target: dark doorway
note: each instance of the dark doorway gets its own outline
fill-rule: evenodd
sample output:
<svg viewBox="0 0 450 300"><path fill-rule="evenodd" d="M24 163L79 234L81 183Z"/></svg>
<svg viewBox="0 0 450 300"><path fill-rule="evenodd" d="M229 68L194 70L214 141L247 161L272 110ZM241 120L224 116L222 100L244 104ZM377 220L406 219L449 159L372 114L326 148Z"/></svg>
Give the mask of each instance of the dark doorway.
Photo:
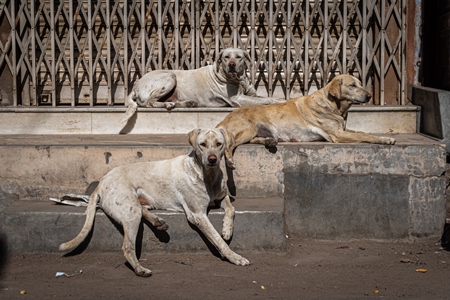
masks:
<svg viewBox="0 0 450 300"><path fill-rule="evenodd" d="M422 84L425 86L450 91L450 0L438 0L434 1L423 1L423 26L422 30L423 46L423 80Z"/></svg>

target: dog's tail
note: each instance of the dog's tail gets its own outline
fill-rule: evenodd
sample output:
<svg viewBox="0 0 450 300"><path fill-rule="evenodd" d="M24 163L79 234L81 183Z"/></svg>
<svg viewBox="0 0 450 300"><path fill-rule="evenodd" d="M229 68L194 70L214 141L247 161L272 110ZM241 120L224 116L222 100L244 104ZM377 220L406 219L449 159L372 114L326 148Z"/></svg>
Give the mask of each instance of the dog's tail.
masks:
<svg viewBox="0 0 450 300"><path fill-rule="evenodd" d="M126 97L125 102L125 107L127 107L127 111L126 111L125 115L120 122L122 124L126 123L133 115L136 111L138 106L136 102L135 103L136 93L134 89L133 89L130 94Z"/></svg>
<svg viewBox="0 0 450 300"><path fill-rule="evenodd" d="M86 211L86 219L82 229L78 235L72 240L62 244L58 247L60 251L72 251L83 242L89 233L92 228L94 221L96 212L96 208L100 198L98 194L96 189L91 195Z"/></svg>

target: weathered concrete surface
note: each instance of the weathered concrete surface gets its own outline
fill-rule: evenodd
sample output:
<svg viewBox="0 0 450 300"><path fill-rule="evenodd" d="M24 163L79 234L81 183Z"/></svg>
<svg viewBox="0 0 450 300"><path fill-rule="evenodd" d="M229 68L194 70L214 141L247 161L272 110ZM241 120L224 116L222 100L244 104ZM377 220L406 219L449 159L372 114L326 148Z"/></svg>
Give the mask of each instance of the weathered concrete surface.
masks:
<svg viewBox="0 0 450 300"><path fill-rule="evenodd" d="M317 238L401 238L411 236L440 235L445 219L445 178L444 173L446 168L445 147L435 143L421 144L399 144L390 146L359 144L336 144L327 147L322 144L284 146L284 182L285 214L288 234L295 236Z"/></svg>
<svg viewBox="0 0 450 300"><path fill-rule="evenodd" d="M395 238L408 236L409 225L409 207L403 196L408 194L408 178L399 176L355 175L309 174L294 174L287 172L285 184L290 187L286 189L286 214L289 226L287 230L290 235L301 236L312 238L359 238L363 237L380 238Z"/></svg>
<svg viewBox="0 0 450 300"><path fill-rule="evenodd" d="M235 155L237 168L233 174L237 192L237 200L244 198L254 198L261 212L266 211L266 198L285 197L285 227L289 235L318 238L402 238L432 235L437 237L441 234L445 217L445 146L436 141L418 134L394 135L398 142L393 146L362 144L303 143L282 143L275 154L258 145L244 145L238 148ZM188 153L190 149L186 135L89 135L83 136L67 135L21 136L5 135L0 137L0 191L19 198L21 203L29 203L69 193L82 193L94 182L98 180L108 171L117 165L140 161L161 159ZM55 218L44 221L23 221L30 226L55 222ZM246 229L260 231L262 224L255 226L249 223ZM254 217L272 223L262 214ZM29 216L38 214L27 212Z"/></svg>
<svg viewBox="0 0 450 300"><path fill-rule="evenodd" d="M19 195L12 193L8 193L1 190L0 191L0 212L7 208L9 205L18 200L19 200Z"/></svg>
<svg viewBox="0 0 450 300"><path fill-rule="evenodd" d="M60 136L54 135L38 136L30 135L8 136L0 136L0 189L4 189L6 193L19 195L21 200L39 200L62 196L67 193L83 193L91 183L97 181L113 168L120 165L138 162L160 160L188 154L192 149L187 140L187 135L94 135L78 136L64 135ZM236 187L237 195L232 188L233 195L246 198L267 197L281 195L279 179L282 168L281 158L280 154L271 154L262 146L244 146L236 151L235 157L236 163L241 167L233 173L234 183Z"/></svg>
<svg viewBox="0 0 450 300"><path fill-rule="evenodd" d="M125 114L126 108L49 108L0 108L0 134L7 134L117 134L121 133L140 134L184 134L195 128L215 127L233 108L200 108L188 109L182 108L169 111L165 109L147 108L139 108L138 113L133 116L127 124L121 124L120 121Z"/></svg>
<svg viewBox="0 0 450 300"><path fill-rule="evenodd" d="M414 104L422 107L420 118L420 125L419 130L420 132L433 137L437 139L441 142L446 145L448 151L450 152L450 91L447 91L424 87L418 86L413 87L412 101Z"/></svg>
<svg viewBox="0 0 450 300"><path fill-rule="evenodd" d="M418 108L413 106L352 106L348 117L346 126L348 129L370 133L415 133L417 128Z"/></svg>
<svg viewBox="0 0 450 300"><path fill-rule="evenodd" d="M24 253L39 253L58 252L58 245L75 237L81 229L85 220L85 208L54 204L49 201L16 201L0 214L1 232L7 236L7 246L9 252ZM249 252L284 252L286 248L286 242L284 230L283 205L282 198L265 198L263 206L258 205L259 199L239 199L233 203L236 209L235 224L235 230L230 246L234 251ZM137 239L142 244L142 251L149 253L203 252L214 248L193 226L189 225L184 214L166 211L153 211L169 224L169 229L166 233L156 230L148 223L142 224L140 234ZM123 233L121 227L106 216L100 209L97 213L92 233L78 249L95 252L116 251L121 251L123 239ZM212 209L209 214L210 219L220 234L222 226L223 214L222 209Z"/></svg>
<svg viewBox="0 0 450 300"><path fill-rule="evenodd" d="M215 127L229 113L235 108L180 108L169 111L165 109L147 108L139 108L137 113L130 120L129 124L125 125L119 123L125 113L125 108L110 107L106 108L27 108L23 107L15 108L6 108L0 107L0 134L117 134L121 133L140 134L184 134L195 128L204 127ZM349 111L347 127L350 129L375 133L415 133L418 107L410 106L353 106Z"/></svg>

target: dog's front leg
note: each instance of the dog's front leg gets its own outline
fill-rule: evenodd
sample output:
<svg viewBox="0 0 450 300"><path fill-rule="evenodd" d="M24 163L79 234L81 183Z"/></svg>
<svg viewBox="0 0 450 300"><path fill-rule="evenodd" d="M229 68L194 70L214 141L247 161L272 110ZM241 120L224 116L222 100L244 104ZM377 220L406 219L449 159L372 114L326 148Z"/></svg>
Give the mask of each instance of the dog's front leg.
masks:
<svg viewBox="0 0 450 300"><path fill-rule="evenodd" d="M198 101L194 100L186 100L184 101L180 101L175 103L175 107L178 108L178 107L183 108L193 108L198 107Z"/></svg>
<svg viewBox="0 0 450 300"><path fill-rule="evenodd" d="M202 215L197 215L196 219L198 222L197 226L199 229L216 248L220 253L224 257L232 263L236 265L245 266L251 264L248 260L231 250L228 245L221 237L215 229L208 218L206 214L200 214Z"/></svg>
<svg viewBox="0 0 450 300"><path fill-rule="evenodd" d="M273 98L269 97L252 96L242 95L244 94L240 94L230 98L230 101L240 106L240 107L250 105L266 105L268 104L283 103L287 101L284 99Z"/></svg>
<svg viewBox="0 0 450 300"><path fill-rule="evenodd" d="M176 103L174 102L165 102L151 101L147 101L146 106L152 108L165 108L168 110L170 110L176 107Z"/></svg>
<svg viewBox="0 0 450 300"><path fill-rule="evenodd" d="M234 227L234 223L235 209L231 203L229 196L228 195L221 201L220 206L224 211L224 216L222 230L222 238L227 241L231 239L233 232Z"/></svg>
<svg viewBox="0 0 450 300"><path fill-rule="evenodd" d="M377 144L384 144L391 145L395 144L396 139L389 137L382 137L376 136L362 132L341 131L342 130L337 132L330 135L333 142L338 143L359 143L363 142Z"/></svg>

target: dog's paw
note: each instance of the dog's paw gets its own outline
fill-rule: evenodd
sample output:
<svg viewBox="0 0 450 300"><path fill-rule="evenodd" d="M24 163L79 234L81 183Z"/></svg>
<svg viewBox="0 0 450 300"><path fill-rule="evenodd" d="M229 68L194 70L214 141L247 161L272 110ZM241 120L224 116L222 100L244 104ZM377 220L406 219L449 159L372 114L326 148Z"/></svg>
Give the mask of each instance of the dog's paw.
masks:
<svg viewBox="0 0 450 300"><path fill-rule="evenodd" d="M193 100L188 100L190 101L186 101L186 107L191 108L198 107L198 102Z"/></svg>
<svg viewBox="0 0 450 300"><path fill-rule="evenodd" d="M382 143L385 144L390 145L394 145L396 141L394 138L386 137L382 137Z"/></svg>
<svg viewBox="0 0 450 300"><path fill-rule="evenodd" d="M167 231L169 227L170 226L166 223L165 223L161 225L156 227L158 230L163 231Z"/></svg>
<svg viewBox="0 0 450 300"><path fill-rule="evenodd" d="M164 231L168 230L169 226L168 225L165 221L165 220L157 216L154 216L156 217L152 220L151 221L152 225L158 229L159 230Z"/></svg>
<svg viewBox="0 0 450 300"><path fill-rule="evenodd" d="M226 159L226 163L228 167L232 170L236 169L235 168L234 160L232 159Z"/></svg>
<svg viewBox="0 0 450 300"><path fill-rule="evenodd" d="M250 261L243 257L235 253L233 253L233 256L229 258L228 258L230 262L236 265L241 266L245 266L250 265Z"/></svg>
<svg viewBox="0 0 450 300"><path fill-rule="evenodd" d="M138 276L144 277L148 277L152 275L152 274L151 270L145 268L141 266L138 266L135 270L135 274Z"/></svg>
<svg viewBox="0 0 450 300"><path fill-rule="evenodd" d="M271 138L266 138L265 142L265 146L268 148L272 148L277 146L278 142L275 139Z"/></svg>
<svg viewBox="0 0 450 300"><path fill-rule="evenodd" d="M176 107L176 103L172 102L165 102L164 104L166 109L169 110L170 110Z"/></svg>
<svg viewBox="0 0 450 300"><path fill-rule="evenodd" d="M158 218L154 223L155 224L151 224L154 226L159 230L163 231L167 231L169 227L169 226L162 218Z"/></svg>

